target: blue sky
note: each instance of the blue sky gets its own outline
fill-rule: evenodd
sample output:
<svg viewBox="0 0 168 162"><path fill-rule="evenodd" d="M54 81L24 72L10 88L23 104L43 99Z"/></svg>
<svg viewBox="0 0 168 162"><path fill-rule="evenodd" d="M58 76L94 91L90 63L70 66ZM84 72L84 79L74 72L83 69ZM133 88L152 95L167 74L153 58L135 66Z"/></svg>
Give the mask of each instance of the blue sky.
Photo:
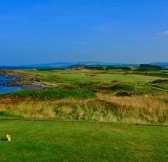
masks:
<svg viewBox="0 0 168 162"><path fill-rule="evenodd" d="M159 61L168 61L168 0L23 0L0 0L0 65L17 65L61 62L92 61L118 63L145 63Z"/></svg>

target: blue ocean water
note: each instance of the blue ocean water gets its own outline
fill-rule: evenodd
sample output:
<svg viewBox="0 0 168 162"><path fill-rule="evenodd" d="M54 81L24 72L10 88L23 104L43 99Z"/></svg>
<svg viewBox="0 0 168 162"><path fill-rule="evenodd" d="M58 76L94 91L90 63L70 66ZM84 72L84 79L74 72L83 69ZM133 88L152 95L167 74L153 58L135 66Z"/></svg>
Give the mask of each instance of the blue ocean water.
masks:
<svg viewBox="0 0 168 162"><path fill-rule="evenodd" d="M21 90L21 88L19 87L14 87L4 86L4 84L11 81L12 79L7 77L4 75L0 75L0 94L2 94L16 91Z"/></svg>

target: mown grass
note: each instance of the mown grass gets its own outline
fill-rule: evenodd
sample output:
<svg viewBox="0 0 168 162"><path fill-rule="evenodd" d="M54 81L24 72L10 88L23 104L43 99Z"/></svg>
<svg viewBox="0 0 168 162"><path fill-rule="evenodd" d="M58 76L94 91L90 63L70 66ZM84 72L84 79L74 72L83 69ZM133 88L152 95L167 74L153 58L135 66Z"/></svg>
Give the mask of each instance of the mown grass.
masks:
<svg viewBox="0 0 168 162"><path fill-rule="evenodd" d="M139 75L139 73L135 74L130 72L131 73L125 73L125 71L105 70L94 70L83 69L79 70L47 70L49 71L43 70L45 71L39 70L41 71L37 70L17 71L17 73L20 73L33 75L38 77L41 81L53 83L66 83L85 82L100 82L107 83L115 80L125 82L136 83L140 83L142 84L150 82L148 81L153 81L162 77L158 75L156 76L155 76Z"/></svg>
<svg viewBox="0 0 168 162"><path fill-rule="evenodd" d="M54 122L22 121L12 121L8 120L4 121L2 120L0 123L0 131L1 129L0 138L1 151L0 156L0 161L3 162L9 161L14 162L31 161L29 162L38 161L49 161L51 162L58 161L116 161L120 162L127 161L132 162L139 161L158 162L163 162L167 161L168 157L168 130L166 127L148 126L126 125L116 125L108 123L98 123L76 122ZM9 142L4 140L7 133L11 135L13 141Z"/></svg>

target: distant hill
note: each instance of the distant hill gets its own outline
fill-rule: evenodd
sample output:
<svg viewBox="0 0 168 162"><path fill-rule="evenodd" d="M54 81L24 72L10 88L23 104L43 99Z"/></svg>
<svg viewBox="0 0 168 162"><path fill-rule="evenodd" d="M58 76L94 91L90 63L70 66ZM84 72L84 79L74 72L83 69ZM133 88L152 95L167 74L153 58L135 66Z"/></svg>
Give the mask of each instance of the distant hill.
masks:
<svg viewBox="0 0 168 162"><path fill-rule="evenodd" d="M0 69L11 69L9 70L14 69L64 69L73 67L78 66L104 66L102 65L109 66L140 66L137 64L128 64L118 63L114 63L98 62L59 62L57 63L40 64L30 65L14 66L0 66Z"/></svg>
<svg viewBox="0 0 168 162"><path fill-rule="evenodd" d="M59 64L59 62L57 63L41 64L32 65L28 65L27 67L31 67L44 68L67 68L75 66L104 66L102 65L111 66L129 66L133 65L131 66L137 66L134 64L129 64L115 63L99 62L63 62L65 63L60 62Z"/></svg>
<svg viewBox="0 0 168 162"><path fill-rule="evenodd" d="M140 64L131 64L119 63L115 63L99 62L58 62L54 63L40 64L29 65L13 66L0 66L1 71L3 69L10 69L8 70L17 69L63 69L70 68L78 66L140 66ZM168 62L155 62L151 63L148 63L152 65L157 65L161 66L165 69L168 69Z"/></svg>
<svg viewBox="0 0 168 162"><path fill-rule="evenodd" d="M157 65L163 67L164 69L168 69L168 62L156 62L152 63L149 64L153 65Z"/></svg>
<svg viewBox="0 0 168 162"><path fill-rule="evenodd" d="M168 66L168 62L153 62L155 63L151 63L149 64L155 65L164 66Z"/></svg>
<svg viewBox="0 0 168 162"><path fill-rule="evenodd" d="M29 65L25 66L27 67L31 67L40 68L54 68L52 69L56 68L60 68L64 69L69 67L77 65L82 65L80 66L85 65L85 66L98 65L111 65L110 63L106 63L98 62L100 63L94 62L58 62L56 63L41 64Z"/></svg>

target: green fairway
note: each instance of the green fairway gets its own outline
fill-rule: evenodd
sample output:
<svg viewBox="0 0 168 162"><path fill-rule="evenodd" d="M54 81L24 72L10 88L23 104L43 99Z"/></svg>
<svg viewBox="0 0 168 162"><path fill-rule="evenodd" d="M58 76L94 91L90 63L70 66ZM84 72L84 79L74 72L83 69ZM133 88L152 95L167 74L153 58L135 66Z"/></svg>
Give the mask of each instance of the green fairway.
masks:
<svg viewBox="0 0 168 162"><path fill-rule="evenodd" d="M131 161L133 162L138 161L150 162L156 161L165 162L168 158L168 131L167 127L152 126L124 125L116 125L109 123L99 123L77 122L68 122L24 121L2 120L0 122L0 139L1 137L0 146L0 162L6 161L10 162L17 161L28 161L26 162L35 161L45 161L49 162L60 161L124 161L122 162ZM12 141L8 142L4 140L5 136L8 132L12 137Z"/></svg>
<svg viewBox="0 0 168 162"><path fill-rule="evenodd" d="M39 70L41 71L35 70L31 70L25 71L19 71L27 74L29 74L37 76L43 81L51 83L65 83L84 82L106 82L104 83L110 82L115 80L124 82L137 83L137 82L142 83L147 83L151 81L153 81L160 78L159 76L150 76L131 74L127 74L123 71L113 71L115 70L110 71L106 71L88 70L43 70L45 71Z"/></svg>

